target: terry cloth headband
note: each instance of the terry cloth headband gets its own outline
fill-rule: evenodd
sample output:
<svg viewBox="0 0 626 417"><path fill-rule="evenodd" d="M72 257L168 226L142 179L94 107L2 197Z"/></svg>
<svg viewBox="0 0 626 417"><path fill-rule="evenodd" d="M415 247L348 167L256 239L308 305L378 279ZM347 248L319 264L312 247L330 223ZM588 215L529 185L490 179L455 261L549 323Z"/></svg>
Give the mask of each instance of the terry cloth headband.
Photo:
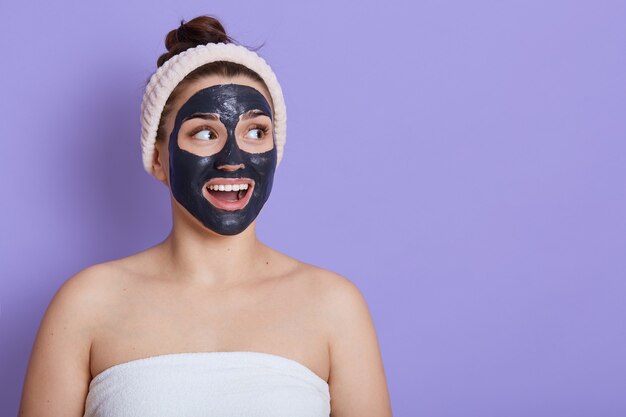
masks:
<svg viewBox="0 0 626 417"><path fill-rule="evenodd" d="M153 174L152 165L157 131L161 115L167 100L174 89L185 76L195 69L207 63L218 61L227 61L243 65L255 72L264 80L272 99L274 111L273 117L275 146L277 147L277 167L281 160L286 137L286 108L281 88L274 73L271 68L261 56L243 46L230 43L209 43L188 49L170 58L152 75L145 90L141 106L141 138L142 156L144 168L148 173Z"/></svg>

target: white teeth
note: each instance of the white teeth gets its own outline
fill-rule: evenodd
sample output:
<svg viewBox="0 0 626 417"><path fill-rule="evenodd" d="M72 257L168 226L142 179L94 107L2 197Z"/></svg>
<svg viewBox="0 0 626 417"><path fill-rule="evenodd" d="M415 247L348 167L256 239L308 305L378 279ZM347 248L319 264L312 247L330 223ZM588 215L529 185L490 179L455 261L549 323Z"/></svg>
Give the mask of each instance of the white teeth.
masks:
<svg viewBox="0 0 626 417"><path fill-rule="evenodd" d="M210 185L208 188L211 190L216 191L234 191L247 190L248 188L248 184L215 184L214 185Z"/></svg>

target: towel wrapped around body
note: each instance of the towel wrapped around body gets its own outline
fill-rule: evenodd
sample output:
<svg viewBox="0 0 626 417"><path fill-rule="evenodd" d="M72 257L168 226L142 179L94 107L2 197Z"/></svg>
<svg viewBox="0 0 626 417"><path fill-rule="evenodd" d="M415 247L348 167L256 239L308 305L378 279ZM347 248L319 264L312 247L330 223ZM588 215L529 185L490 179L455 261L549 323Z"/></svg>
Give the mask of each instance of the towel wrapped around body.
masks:
<svg viewBox="0 0 626 417"><path fill-rule="evenodd" d="M309 368L298 362L284 357L268 353L239 351L241 352L197 352L165 354L131 361L115 365L101 372L92 379L86 400L84 417L210 417L328 417L330 413L330 396L328 384Z"/></svg>

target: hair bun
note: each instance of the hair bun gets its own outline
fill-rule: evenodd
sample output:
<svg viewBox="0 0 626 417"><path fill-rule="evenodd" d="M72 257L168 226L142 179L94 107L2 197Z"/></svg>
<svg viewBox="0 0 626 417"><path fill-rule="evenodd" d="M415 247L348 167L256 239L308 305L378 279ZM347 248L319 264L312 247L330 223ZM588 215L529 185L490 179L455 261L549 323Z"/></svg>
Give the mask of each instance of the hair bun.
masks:
<svg viewBox="0 0 626 417"><path fill-rule="evenodd" d="M211 16L202 15L195 18L185 23L183 18L179 27L168 32L165 39L165 45L168 51L160 56L157 61L157 67L159 67L170 58L188 49L202 44L213 43L230 43L235 41L231 37L227 35L224 27L219 20Z"/></svg>

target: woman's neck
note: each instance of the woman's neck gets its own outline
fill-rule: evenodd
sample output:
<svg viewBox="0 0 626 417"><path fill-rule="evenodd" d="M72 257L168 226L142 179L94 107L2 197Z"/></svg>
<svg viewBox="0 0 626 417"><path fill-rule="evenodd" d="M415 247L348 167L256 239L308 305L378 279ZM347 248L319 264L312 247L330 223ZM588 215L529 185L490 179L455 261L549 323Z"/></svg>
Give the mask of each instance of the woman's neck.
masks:
<svg viewBox="0 0 626 417"><path fill-rule="evenodd" d="M239 284L254 278L254 271L259 271L258 265L265 264L269 254L266 246L256 238L256 220L240 234L227 236L220 235L199 225L194 219L186 219L175 216L173 226L169 235L161 244L162 255L167 262L168 269L172 267L173 279L179 282L213 288L224 288Z"/></svg>

